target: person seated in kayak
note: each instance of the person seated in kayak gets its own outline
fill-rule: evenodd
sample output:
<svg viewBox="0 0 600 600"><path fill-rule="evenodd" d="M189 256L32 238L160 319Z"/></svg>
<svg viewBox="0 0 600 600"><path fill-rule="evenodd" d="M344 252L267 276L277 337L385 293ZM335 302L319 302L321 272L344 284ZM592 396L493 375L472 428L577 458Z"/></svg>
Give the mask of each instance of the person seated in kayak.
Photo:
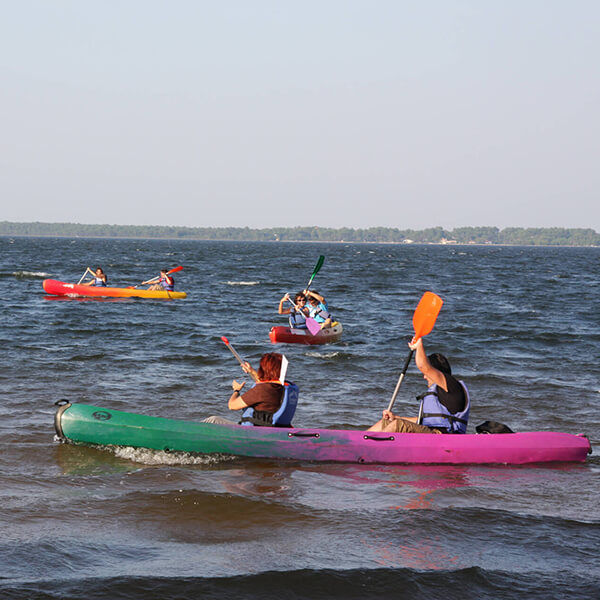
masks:
<svg viewBox="0 0 600 600"><path fill-rule="evenodd" d="M82 284L83 285L91 286L104 287L107 285L107 277L102 268L98 267L94 273L88 266L85 272L92 275L93 279L89 281Z"/></svg>
<svg viewBox="0 0 600 600"><path fill-rule="evenodd" d="M333 318L329 312L328 305L324 297L316 291L308 290L303 290L309 304L309 312L308 316L316 321L320 325L321 329L332 326Z"/></svg>
<svg viewBox="0 0 600 600"><path fill-rule="evenodd" d="M233 410L243 410L249 407L254 407L254 420L263 421L265 425L271 424L273 415L280 407L283 399L284 387L279 380L282 363L282 355L278 353L266 353L261 357L258 370L254 369L248 362L243 362L242 369L255 380L255 385L243 394L241 392L246 382L231 381L233 392L228 401L228 409ZM216 416L205 418L203 422L222 424L240 424L234 421Z"/></svg>
<svg viewBox="0 0 600 600"><path fill-rule="evenodd" d="M174 287L175 281L173 277L169 275L166 269L160 269L160 277L143 282L142 285L151 284L148 288L148 290L157 291L174 291Z"/></svg>
<svg viewBox="0 0 600 600"><path fill-rule="evenodd" d="M280 314L289 314L289 320L290 328L299 329L305 329L307 328L305 319L309 312L306 306L306 297L301 291L295 295L293 304L284 308L284 302L291 302L289 294L285 294L279 303L278 312Z"/></svg>
<svg viewBox="0 0 600 600"><path fill-rule="evenodd" d="M378 431L404 433L466 433L470 407L469 393L464 383L456 379L451 373L451 367L446 357L438 353L427 356L425 350L422 337L415 342L410 341L409 346L411 350L416 351L416 364L427 382L428 388L424 394L418 397L421 401L421 423L418 417L400 417L395 415L387 409L383 411L383 418L367 431Z"/></svg>

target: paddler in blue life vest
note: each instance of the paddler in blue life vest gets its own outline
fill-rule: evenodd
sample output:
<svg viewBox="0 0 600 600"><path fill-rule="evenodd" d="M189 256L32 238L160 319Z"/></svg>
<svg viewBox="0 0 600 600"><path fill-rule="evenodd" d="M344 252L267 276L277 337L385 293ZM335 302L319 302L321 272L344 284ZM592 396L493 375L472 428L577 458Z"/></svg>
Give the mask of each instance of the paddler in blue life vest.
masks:
<svg viewBox="0 0 600 600"><path fill-rule="evenodd" d="M247 362L242 363L242 370L251 376L255 383L254 387L242 394L245 382L239 382L234 379L231 384L233 392L228 401L228 408L235 411L246 409L250 407L254 408L254 420L261 421L253 424L269 426L273 421L273 416L279 409L284 398L285 385L281 384L283 355L278 353L266 353L261 357L258 370L256 370ZM216 424L241 424L244 419L238 423L219 416L211 416L202 420L202 422Z"/></svg>
<svg viewBox="0 0 600 600"><path fill-rule="evenodd" d="M323 296L316 291L309 290L305 290L303 292L307 299L309 304L309 312L308 316L313 319L319 324L321 329L331 326L333 319L329 311L327 302Z"/></svg>
<svg viewBox="0 0 600 600"><path fill-rule="evenodd" d="M289 314L289 322L290 328L299 329L306 329L306 318L308 315L309 311L306 305L306 297L303 292L300 292L295 295L293 303L290 306L284 307L284 302L292 302L288 293L286 293L281 299L279 303L278 312L280 314Z"/></svg>
<svg viewBox="0 0 600 600"><path fill-rule="evenodd" d="M152 283L148 288L148 290L159 291L174 291L174 287L175 281L173 277L169 275L166 269L160 269L160 276L149 280L142 283L144 285Z"/></svg>
<svg viewBox="0 0 600 600"><path fill-rule="evenodd" d="M86 274L91 274L93 278L89 281L82 284L81 285L91 286L104 287L107 285L107 277L102 268L98 267L94 273L88 266L86 269Z"/></svg>
<svg viewBox="0 0 600 600"><path fill-rule="evenodd" d="M398 417L387 409L383 411L383 418L367 431L379 431L401 433L466 433L470 407L469 394L465 383L452 376L449 362L443 354L435 353L427 356L425 350L422 337L415 342L409 342L410 349L416 352L416 364L427 382L428 388L424 394L417 398L421 400L420 421L418 417Z"/></svg>

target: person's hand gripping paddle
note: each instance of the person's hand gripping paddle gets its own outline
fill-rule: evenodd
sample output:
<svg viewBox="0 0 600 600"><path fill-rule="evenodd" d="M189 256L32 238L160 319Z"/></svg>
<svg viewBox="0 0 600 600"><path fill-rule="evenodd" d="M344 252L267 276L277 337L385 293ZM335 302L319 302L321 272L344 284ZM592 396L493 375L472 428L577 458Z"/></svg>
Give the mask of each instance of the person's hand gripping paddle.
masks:
<svg viewBox="0 0 600 600"><path fill-rule="evenodd" d="M242 358L229 341L227 337L223 336L222 335L221 339L227 346L238 361L245 373L248 373L254 378L252 371L249 372L245 367L248 363L242 359ZM280 373L280 381L283 386L288 365L288 361L286 357L282 354L282 363Z"/></svg>
<svg viewBox="0 0 600 600"><path fill-rule="evenodd" d="M250 375L254 381L258 381L253 370L249 370L250 365L245 361L242 358L229 341L227 337L223 336L222 335L221 339L226 345L238 361L244 372L245 373ZM243 388L244 383L242 383Z"/></svg>
<svg viewBox="0 0 600 600"><path fill-rule="evenodd" d="M424 294L418 304L413 316L413 322L414 332L413 343L430 333L434 326L443 303L443 299L428 290ZM413 355L414 351L410 350L402 371L400 375L387 410L391 411Z"/></svg>

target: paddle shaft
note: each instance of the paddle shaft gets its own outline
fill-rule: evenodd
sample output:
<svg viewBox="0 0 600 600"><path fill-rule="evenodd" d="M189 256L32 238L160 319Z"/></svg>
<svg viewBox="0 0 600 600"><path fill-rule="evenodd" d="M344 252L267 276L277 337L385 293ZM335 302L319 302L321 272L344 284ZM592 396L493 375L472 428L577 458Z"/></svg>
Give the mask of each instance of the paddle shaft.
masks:
<svg viewBox="0 0 600 600"><path fill-rule="evenodd" d="M411 349L406 360L403 368L388 406L387 410L391 411L394 404L400 388L414 353Z"/></svg>
<svg viewBox="0 0 600 600"><path fill-rule="evenodd" d="M250 371L247 371L244 367L245 364L250 364L245 361L242 358L237 352L226 337L222 335L221 339L227 346L238 361L244 372L249 375L255 382L259 381L256 371L250 367Z"/></svg>
<svg viewBox="0 0 600 600"><path fill-rule="evenodd" d="M83 281L88 274L91 271L89 267L86 267L86 269L84 273L78 282L78 286Z"/></svg>
<svg viewBox="0 0 600 600"><path fill-rule="evenodd" d="M238 361L239 362L241 366L243 366L245 361L244 361L226 337L222 336L221 338L222 340L226 345Z"/></svg>

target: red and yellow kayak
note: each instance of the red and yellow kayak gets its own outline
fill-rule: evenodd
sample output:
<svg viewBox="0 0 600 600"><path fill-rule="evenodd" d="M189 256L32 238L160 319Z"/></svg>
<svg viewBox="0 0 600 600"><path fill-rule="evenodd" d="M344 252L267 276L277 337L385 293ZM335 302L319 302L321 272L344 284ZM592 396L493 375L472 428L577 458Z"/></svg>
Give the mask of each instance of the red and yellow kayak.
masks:
<svg viewBox="0 0 600 600"><path fill-rule="evenodd" d="M57 280L49 279L43 280L43 289L48 294L59 296L78 297L132 297L162 299L177 299L186 298L187 293L178 291L154 290L130 288L104 287L89 286L62 282Z"/></svg>

